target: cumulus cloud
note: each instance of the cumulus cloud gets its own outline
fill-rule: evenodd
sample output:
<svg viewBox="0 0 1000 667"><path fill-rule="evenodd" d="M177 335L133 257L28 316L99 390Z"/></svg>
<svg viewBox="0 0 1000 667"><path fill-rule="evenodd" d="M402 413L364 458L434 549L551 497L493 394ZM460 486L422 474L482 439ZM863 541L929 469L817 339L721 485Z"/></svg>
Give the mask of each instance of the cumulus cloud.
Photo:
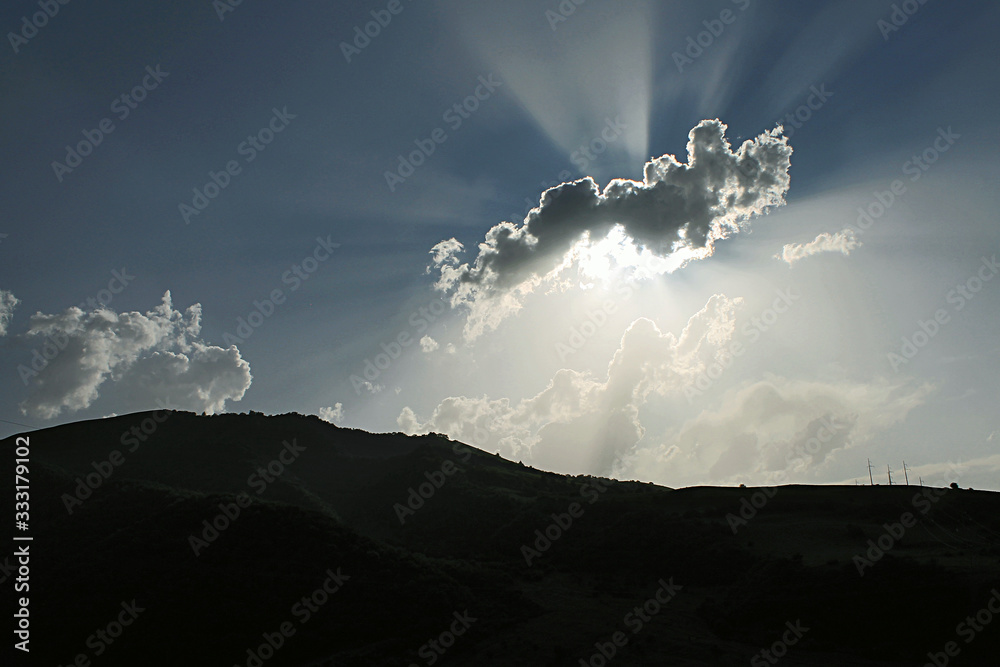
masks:
<svg viewBox="0 0 1000 667"><path fill-rule="evenodd" d="M786 262L791 266L796 262L808 257L821 253L830 252L839 252L847 256L854 250L862 245L853 230L845 229L834 234L826 233L819 234L813 241L803 244L786 244L781 253L774 257Z"/></svg>
<svg viewBox="0 0 1000 667"><path fill-rule="evenodd" d="M742 301L715 294L701 311L692 316L679 336L661 332L651 320L639 318L628 327L602 381L586 373L565 369L559 370L543 392L514 404L505 399L454 397L444 400L423 423L410 408L404 408L397 421L405 433L443 432L454 438L497 451L509 458L529 460L543 468L607 474L616 459L638 443L645 431L639 420L639 409L652 395L681 397L683 390L723 354L723 349L735 332L735 313Z"/></svg>
<svg viewBox="0 0 1000 667"><path fill-rule="evenodd" d="M738 330L742 301L717 294L689 320L679 335L663 331L645 317L635 320L625 332L603 378L568 369L559 370L540 394L517 401L484 397L450 397L440 403L425 421L405 407L396 422L407 433L439 432L505 456L551 470L648 479L668 483L685 480L689 483L744 481L750 477L763 482L825 464L836 453L866 441L904 419L911 410L923 403L932 388L877 380L866 383L805 381L770 375L704 399L713 409L697 409L688 402L688 392L711 367L730 363L729 350ZM652 404L680 415L674 425L653 434L641 418L641 411Z"/></svg>
<svg viewBox="0 0 1000 667"><path fill-rule="evenodd" d="M362 388L371 394L380 394L385 388L385 386L381 384L377 384L366 380L363 380L356 383L355 386L358 391Z"/></svg>
<svg viewBox="0 0 1000 667"><path fill-rule="evenodd" d="M146 313L135 312L117 313L103 307L88 313L77 307L52 315L37 313L31 317L26 339L40 353L33 356L31 368L21 365L19 372L29 387L28 398L19 405L23 414L42 419L52 419L65 411L73 412L89 407L99 396L99 389L110 380L109 388L116 390L116 399L127 407L147 408L157 400L169 401L179 409L213 413L224 410L226 400L240 401L251 382L250 368L235 346L225 348L209 345L196 338L200 332L201 305L193 304L184 313L174 310L169 290L164 295L159 306Z"/></svg>
<svg viewBox="0 0 1000 667"><path fill-rule="evenodd" d="M862 445L901 421L913 410L923 404L933 388L929 385L914 385L877 379L868 382L796 380L769 374L764 379L745 383L726 392L715 409L702 411L666 433L659 444L633 452L621 462L616 472L625 476L639 474L695 481L707 475L714 483L733 483L749 480L754 484L785 484L793 477L799 480L816 479L822 467L843 451Z"/></svg>
<svg viewBox="0 0 1000 667"><path fill-rule="evenodd" d="M332 407L326 407L320 408L318 416L323 420L333 424L338 424L342 422L344 417L344 408L342 402L338 402Z"/></svg>
<svg viewBox="0 0 1000 667"><path fill-rule="evenodd" d="M0 290L0 336L5 336L7 333L7 328L12 317L14 309L20 302L13 293L5 290Z"/></svg>
<svg viewBox="0 0 1000 667"><path fill-rule="evenodd" d="M741 231L751 218L783 204L788 187L791 150L780 126L744 143L734 152L725 136L726 126L718 120L704 120L689 133L687 163L681 163L672 155L664 155L645 164L643 182L615 178L602 191L591 177L563 184L545 191L538 206L530 211L521 225L505 221L490 229L471 264L459 261L464 246L454 238L442 241L431 250L432 264L427 270L438 272L437 288L450 296L451 306L469 309L465 335L471 339L497 327L500 321L519 309L522 299L555 271L577 243L586 239L601 240L617 227L640 248L660 258L680 254L689 259L711 256L714 242Z"/></svg>
<svg viewBox="0 0 1000 667"><path fill-rule="evenodd" d="M439 348L439 344L436 340L429 336L425 335L419 341L421 348L424 353L430 353L435 351Z"/></svg>

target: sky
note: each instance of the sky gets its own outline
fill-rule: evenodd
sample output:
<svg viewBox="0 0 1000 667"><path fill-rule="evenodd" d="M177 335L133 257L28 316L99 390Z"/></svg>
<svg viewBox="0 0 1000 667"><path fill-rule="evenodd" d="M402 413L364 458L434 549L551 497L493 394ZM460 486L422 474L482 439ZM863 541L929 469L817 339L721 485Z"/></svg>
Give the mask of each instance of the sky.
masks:
<svg viewBox="0 0 1000 667"><path fill-rule="evenodd" d="M378 432L439 433L545 470L633 479L672 486L867 483L893 479L1000 489L1000 264L998 166L1000 85L999 6L985 1L767 3L756 0L680 2L383 0L367 3L182 1L99 4L16 0L0 9L0 118L0 374L0 435L146 409L315 414L338 425Z"/></svg>

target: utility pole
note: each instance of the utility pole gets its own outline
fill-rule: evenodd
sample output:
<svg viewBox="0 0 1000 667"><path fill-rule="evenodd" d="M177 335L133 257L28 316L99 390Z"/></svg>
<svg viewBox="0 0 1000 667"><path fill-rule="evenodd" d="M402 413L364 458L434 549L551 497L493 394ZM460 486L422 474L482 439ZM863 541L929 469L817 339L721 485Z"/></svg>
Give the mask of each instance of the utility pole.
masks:
<svg viewBox="0 0 1000 667"><path fill-rule="evenodd" d="M868 462L868 466L870 478L870 483L873 487L874 485L872 474L872 467L871 462L869 457Z"/></svg>
<svg viewBox="0 0 1000 667"><path fill-rule="evenodd" d="M908 480L907 467L904 459L903 464L904 476L906 483L907 487L908 485Z"/></svg>
<svg viewBox="0 0 1000 667"><path fill-rule="evenodd" d="M888 481L890 486L892 485L891 470L891 469L887 463L887 467Z"/></svg>

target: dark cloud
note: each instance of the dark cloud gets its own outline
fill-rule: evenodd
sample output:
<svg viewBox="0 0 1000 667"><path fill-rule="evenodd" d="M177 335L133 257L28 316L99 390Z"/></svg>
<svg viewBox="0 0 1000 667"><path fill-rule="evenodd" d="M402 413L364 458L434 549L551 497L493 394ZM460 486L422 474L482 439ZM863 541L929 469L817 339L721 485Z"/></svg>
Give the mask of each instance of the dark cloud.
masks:
<svg viewBox="0 0 1000 667"><path fill-rule="evenodd" d="M604 237L619 224L636 245L663 258L680 249L699 251L703 257L711 254L714 242L739 231L749 219L783 203L788 187L791 149L780 127L747 141L734 152L725 136L727 126L717 120L704 120L689 133L687 164L667 154L645 164L643 182L615 179L602 191L591 177L555 186L542 194L538 208L532 209L521 224L502 222L489 230L473 263L460 263L461 243L454 239L444 240L432 249L433 269L440 273L436 287L451 295L452 306L465 305L474 311L483 300L494 300L517 290L532 291L524 285L540 278L557 266L574 244L586 236L596 240ZM516 310L518 303L507 300L506 311Z"/></svg>

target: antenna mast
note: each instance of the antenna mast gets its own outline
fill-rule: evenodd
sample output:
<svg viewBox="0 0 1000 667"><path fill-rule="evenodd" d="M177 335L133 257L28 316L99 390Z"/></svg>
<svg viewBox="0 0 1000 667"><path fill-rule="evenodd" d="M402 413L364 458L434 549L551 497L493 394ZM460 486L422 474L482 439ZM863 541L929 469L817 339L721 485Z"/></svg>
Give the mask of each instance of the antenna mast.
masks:
<svg viewBox="0 0 1000 667"><path fill-rule="evenodd" d="M907 487L908 485L908 480L907 467L904 459L903 464L904 476L906 483Z"/></svg>
<svg viewBox="0 0 1000 667"><path fill-rule="evenodd" d="M874 485L872 474L872 468L870 458L868 460L868 466L870 478L870 483L873 487Z"/></svg>
<svg viewBox="0 0 1000 667"><path fill-rule="evenodd" d="M891 469L887 463L887 470L889 485L892 486Z"/></svg>

